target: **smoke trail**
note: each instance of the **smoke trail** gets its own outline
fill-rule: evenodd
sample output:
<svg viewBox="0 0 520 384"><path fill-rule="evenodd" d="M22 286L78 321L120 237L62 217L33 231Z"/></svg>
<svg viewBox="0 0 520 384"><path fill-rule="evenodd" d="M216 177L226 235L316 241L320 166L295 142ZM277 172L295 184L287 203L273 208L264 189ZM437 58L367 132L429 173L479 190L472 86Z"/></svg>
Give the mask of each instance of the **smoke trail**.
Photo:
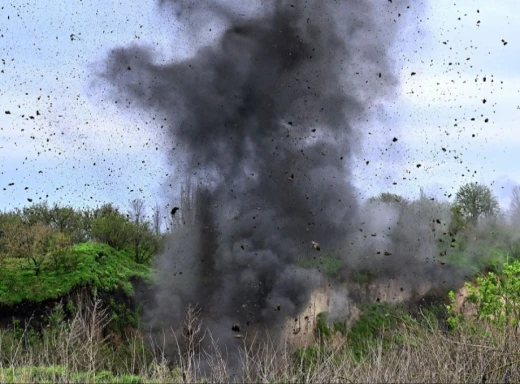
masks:
<svg viewBox="0 0 520 384"><path fill-rule="evenodd" d="M258 7L246 7L250 15L234 13L234 7L243 3L229 1L211 2L162 0L161 4L173 10L178 22L185 23L195 38L209 21L222 27L223 33L213 45L203 47L191 59L167 64L156 64L152 50L137 46L115 49L109 56L103 77L114 86L114 97L128 106L155 111L165 119L175 151L171 155L175 164L182 164L184 173L196 180L197 190L190 192L195 205L187 225L179 229L169 248L159 259L159 285L153 317L157 323L169 324L179 320L188 302L201 304L208 320L221 338L232 337L231 325L266 325L272 330L300 312L323 278L317 271L300 268L300 261L318 253L311 246L312 241L319 242L323 252L340 252L347 234L353 230L358 211L349 163L355 147L355 125L368 117L371 106L395 94L397 81L389 52L400 24L401 16L409 7L406 1L390 1L376 5L367 0L337 1L262 1Z"/></svg>

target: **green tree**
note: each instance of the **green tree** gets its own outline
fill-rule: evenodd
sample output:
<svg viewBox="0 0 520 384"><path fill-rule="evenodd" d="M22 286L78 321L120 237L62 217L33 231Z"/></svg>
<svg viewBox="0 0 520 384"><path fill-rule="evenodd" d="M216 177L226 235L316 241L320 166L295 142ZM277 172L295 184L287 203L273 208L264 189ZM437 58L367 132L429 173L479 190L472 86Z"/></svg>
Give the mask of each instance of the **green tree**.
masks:
<svg viewBox="0 0 520 384"><path fill-rule="evenodd" d="M453 205L450 210L451 212L451 219L449 228L449 232L453 235L457 234L460 231L466 228L468 223L463 214L462 211L461 207L457 205Z"/></svg>
<svg viewBox="0 0 520 384"><path fill-rule="evenodd" d="M95 218L92 222L92 227L91 231L93 239L98 242L107 244L116 249L124 249L130 244L130 224L127 217L117 211L112 211L114 212L106 213L102 216Z"/></svg>
<svg viewBox="0 0 520 384"><path fill-rule="evenodd" d="M140 200L133 200L130 204L131 208L127 216L121 213L110 205L106 205L95 213L98 217L93 219L91 232L94 240L101 243L105 243L119 250L125 250L132 253L135 261L139 263L148 263L158 250L161 243L161 237L154 234L152 226L150 222L146 220L144 203Z"/></svg>
<svg viewBox="0 0 520 384"><path fill-rule="evenodd" d="M369 202L375 202L392 203L396 203L404 205L408 204L408 200L401 196L397 194L387 192L383 192L377 196L369 198Z"/></svg>
<svg viewBox="0 0 520 384"><path fill-rule="evenodd" d="M497 199L492 193L489 187L487 186L476 183L469 183L462 186L457 193L455 203L460 210L460 212L467 221L473 225L477 225L480 218L483 217L495 217L499 212L499 205Z"/></svg>
<svg viewBox="0 0 520 384"><path fill-rule="evenodd" d="M148 222L142 222L140 223L130 223L128 230L129 239L130 243L128 249L133 253L135 262L142 264L149 263L151 259L158 251L161 237L156 235Z"/></svg>
<svg viewBox="0 0 520 384"><path fill-rule="evenodd" d="M7 257L20 258L26 259L35 270L38 275L42 265L51 248L51 244L53 233L49 227L41 223L28 224L28 223L13 221L4 227L3 241Z"/></svg>
<svg viewBox="0 0 520 384"><path fill-rule="evenodd" d="M23 224L21 216L15 212L0 212L0 257L8 257L10 253L9 247L11 240L10 238L13 226L18 226Z"/></svg>
<svg viewBox="0 0 520 384"><path fill-rule="evenodd" d="M128 234L131 245L131 250L134 254L134 258L137 263L148 263L153 255L158 251L160 235L155 234L151 223L146 220L146 212L144 200L139 199L135 199L130 202L130 210L128 216L132 221L128 228Z"/></svg>
<svg viewBox="0 0 520 384"><path fill-rule="evenodd" d="M69 235L62 232L56 232L52 234L50 241L49 255L52 259L56 268L57 268L65 264L70 249L73 243Z"/></svg>
<svg viewBox="0 0 520 384"><path fill-rule="evenodd" d="M51 207L45 202L34 204L16 211L16 212L22 219L26 223L30 225L40 223L51 228L53 232L61 232L67 235L75 243L79 243L84 242L90 239L90 223L87 222L88 216L82 211L69 206L60 206L56 203Z"/></svg>

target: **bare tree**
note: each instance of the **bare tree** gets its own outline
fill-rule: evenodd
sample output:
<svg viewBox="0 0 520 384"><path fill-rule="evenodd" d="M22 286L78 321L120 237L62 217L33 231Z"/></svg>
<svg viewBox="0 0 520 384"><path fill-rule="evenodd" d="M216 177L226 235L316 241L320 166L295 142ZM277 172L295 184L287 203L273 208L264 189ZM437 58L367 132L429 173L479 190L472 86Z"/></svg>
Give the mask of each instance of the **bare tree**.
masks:
<svg viewBox="0 0 520 384"><path fill-rule="evenodd" d="M156 204L153 211L152 222L153 228L155 235L160 235L161 231L161 211L160 207L158 203L156 203Z"/></svg>
<svg viewBox="0 0 520 384"><path fill-rule="evenodd" d="M141 199L134 199L130 201L130 206L129 217L131 221L138 225L144 221L145 217L145 204L143 200Z"/></svg>
<svg viewBox="0 0 520 384"><path fill-rule="evenodd" d="M196 215L195 208L197 204L196 201L197 197L196 194L197 188L194 188L190 180L186 180L186 181L180 192L180 199L178 207L176 205L170 212L168 226L170 231L172 231L177 227L181 225L192 224Z"/></svg>
<svg viewBox="0 0 520 384"><path fill-rule="evenodd" d="M518 185L513 188L512 193L510 207L511 219L513 223L513 224L518 225L520 224L520 185Z"/></svg>

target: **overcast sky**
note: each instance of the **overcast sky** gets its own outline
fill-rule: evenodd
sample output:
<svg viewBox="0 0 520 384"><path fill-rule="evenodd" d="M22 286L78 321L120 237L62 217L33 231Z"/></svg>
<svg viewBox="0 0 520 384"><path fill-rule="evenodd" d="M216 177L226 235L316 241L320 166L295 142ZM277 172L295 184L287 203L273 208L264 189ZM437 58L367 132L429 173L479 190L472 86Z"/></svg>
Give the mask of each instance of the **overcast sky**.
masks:
<svg viewBox="0 0 520 384"><path fill-rule="evenodd" d="M190 41L181 27L153 1L60 0L56 1L26 0L1 3L0 11L0 209L9 209L44 200L80 206L114 202L124 208L130 199L138 197L165 205L163 183L176 169L166 161L168 144L152 115L131 113L117 108L106 98L95 74L100 70L104 58L112 48L136 43L153 46L161 60L178 60L194 54L198 47L218 38L218 27L199 42ZM395 47L395 56L402 83L398 94L384 108L378 107L373 120L359 127L361 149L354 159L354 181L363 198L386 190L416 198L422 185L428 194L440 198L455 193L459 186L469 181L478 181L492 186L502 205L507 206L511 188L520 182L520 132L518 125L520 114L520 2L513 0L494 2L483 0L458 1L436 0L429 3L423 17L404 31Z"/></svg>

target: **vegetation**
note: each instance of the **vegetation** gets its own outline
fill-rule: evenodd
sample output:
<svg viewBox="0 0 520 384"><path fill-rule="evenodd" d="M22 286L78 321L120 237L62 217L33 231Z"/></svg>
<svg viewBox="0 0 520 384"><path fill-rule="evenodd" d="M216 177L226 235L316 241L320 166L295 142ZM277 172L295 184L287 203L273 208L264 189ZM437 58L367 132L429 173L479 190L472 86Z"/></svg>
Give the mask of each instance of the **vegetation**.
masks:
<svg viewBox="0 0 520 384"><path fill-rule="evenodd" d="M162 240L160 232L152 229L150 222L146 219L143 201L134 200L130 204L129 215L124 215L113 205L107 204L95 209L77 209L70 207L50 206L45 202L0 214L0 321L4 323L12 321L27 321L35 316L45 317L56 304L63 303L66 314L70 316L75 305L77 292L87 292L91 297L100 299L111 320L106 330L122 330L139 325L139 313L141 305L133 300L135 283L148 284L151 280L150 264L152 255L159 251ZM43 322L32 319L32 323L36 328L46 326Z"/></svg>
<svg viewBox="0 0 520 384"><path fill-rule="evenodd" d="M498 200L493 196L490 187L476 183L469 183L462 186L457 193L455 203L463 216L473 225L477 225L480 218L483 217L491 217L496 216L499 210Z"/></svg>
<svg viewBox="0 0 520 384"><path fill-rule="evenodd" d="M42 203L0 214L0 382L118 382L137 383L227 381L248 382L345 382L370 381L405 382L520 381L520 373L517 368L518 349L515 343L520 315L520 240L515 225L515 215L520 215L520 188L511 203L510 224L499 214L496 200L485 185L469 184L460 188L454 204L442 207L445 216L419 229L437 242L438 250L447 264L462 267L469 272L466 287L474 315L461 313L454 291L442 303L409 311L405 305L376 302L357 306L363 312L354 323L322 313L316 317L315 343L295 351L287 346L244 339L243 348L224 356L216 340L202 347L190 332L176 340L177 354L153 343L140 332L140 303L134 301L136 281L151 282L153 257L162 248L161 217L157 207L148 220L143 200L132 200L126 214L110 203L91 210ZM300 267L317 269L331 279L347 279L362 286L382 279L381 271L363 267L346 271L343 259L329 253L311 252L312 257L301 260ZM399 212L399 220L410 220L426 208L432 210L438 206L422 195L420 201L411 201L386 192L372 199L372 203L389 204ZM228 364L231 359L238 364L240 375L233 374ZM389 231L392 241L399 242L403 233ZM199 339L214 340L208 331ZM187 323L192 330L193 315Z"/></svg>
<svg viewBox="0 0 520 384"><path fill-rule="evenodd" d="M483 276L477 277L475 284L469 283L465 283L470 295L469 300L476 305L477 312L477 316L482 320L488 321L497 326L511 326L517 329L520 324L520 261L504 264L499 273L489 272Z"/></svg>
<svg viewBox="0 0 520 384"><path fill-rule="evenodd" d="M375 197L371 197L368 202L376 202L398 204L406 205L409 201L403 197L397 194L385 192L382 193Z"/></svg>
<svg viewBox="0 0 520 384"><path fill-rule="evenodd" d="M83 310L67 321L59 321L38 336L26 330L11 329L0 331L0 345L2 364L0 379L4 382L33 382L37 381L102 383L112 381L138 383L181 382L433 382L517 382L520 378L517 363L518 348L515 341L515 330L506 324L502 327L493 327L480 320L462 318L458 327L450 332L445 331L437 320L425 312L414 318L402 313L399 309L383 304L364 309L366 313L351 330L345 333L329 328L337 337L320 341L294 353L285 345L277 346L267 341L251 344L246 339L235 360L240 375L229 368L223 355L219 354L216 342L207 350L202 361L196 354L179 352L177 361L168 361L160 351L147 349L138 338L131 339L118 348L107 344L98 332L92 332L96 324L102 323L105 315L97 310L94 302L83 304ZM192 343L191 339L178 342Z"/></svg>
<svg viewBox="0 0 520 384"><path fill-rule="evenodd" d="M343 267L344 263L341 259L331 254L325 254L322 256L315 256L301 261L300 266L304 268L314 268L322 273L327 276L333 278L337 277L339 273Z"/></svg>
<svg viewBox="0 0 520 384"><path fill-rule="evenodd" d="M53 260L47 258L41 265L38 274L34 269L26 267L24 261L16 258L11 258L4 260L0 273L0 305L11 305L18 304L24 301L41 302L51 299L55 299L72 291L77 288L87 287L94 293L122 290L126 295L132 295L133 291L131 282L133 278L150 279L150 271L148 267L138 264L124 251L117 251L106 244L84 243L72 247L65 255L57 268Z"/></svg>

